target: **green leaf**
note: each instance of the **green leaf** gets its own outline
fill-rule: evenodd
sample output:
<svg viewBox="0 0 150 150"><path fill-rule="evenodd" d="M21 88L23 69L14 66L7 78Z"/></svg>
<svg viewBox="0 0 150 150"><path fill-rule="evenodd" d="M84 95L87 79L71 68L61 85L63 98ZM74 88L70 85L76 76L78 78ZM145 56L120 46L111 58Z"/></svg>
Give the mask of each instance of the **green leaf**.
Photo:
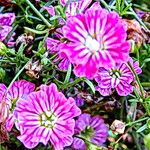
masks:
<svg viewBox="0 0 150 150"><path fill-rule="evenodd" d="M1 82L4 78L6 74L6 73L4 69L0 67L0 80Z"/></svg>
<svg viewBox="0 0 150 150"><path fill-rule="evenodd" d="M90 80L86 79L83 81L86 82L88 84L91 89L93 93L94 95L95 93L95 88L93 84Z"/></svg>
<svg viewBox="0 0 150 150"><path fill-rule="evenodd" d="M51 21L61 18L61 16L57 15L53 16L50 18L50 22Z"/></svg>
<svg viewBox="0 0 150 150"><path fill-rule="evenodd" d="M120 15L120 12L121 0L116 0L116 9Z"/></svg>
<svg viewBox="0 0 150 150"><path fill-rule="evenodd" d="M68 70L67 69L67 73L64 81L64 83L68 83L71 75L72 67L70 63Z"/></svg>
<svg viewBox="0 0 150 150"><path fill-rule="evenodd" d="M144 139L144 143L147 148L150 149L150 134L149 134L145 136Z"/></svg>
<svg viewBox="0 0 150 150"><path fill-rule="evenodd" d="M143 126L139 128L136 132L139 133L143 131L147 128L147 124L144 124Z"/></svg>
<svg viewBox="0 0 150 150"><path fill-rule="evenodd" d="M148 119L147 122L147 127L150 128L150 119Z"/></svg>

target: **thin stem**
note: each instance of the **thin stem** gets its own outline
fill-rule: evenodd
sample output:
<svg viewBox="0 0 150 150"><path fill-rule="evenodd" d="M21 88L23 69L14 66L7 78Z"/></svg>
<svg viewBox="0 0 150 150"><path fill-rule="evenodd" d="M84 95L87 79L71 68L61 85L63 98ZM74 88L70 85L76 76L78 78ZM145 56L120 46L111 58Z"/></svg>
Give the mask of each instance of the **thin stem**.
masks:
<svg viewBox="0 0 150 150"><path fill-rule="evenodd" d="M132 12L135 17L139 22L145 29L145 30L149 31L149 30L146 26L142 21L141 18L138 17L134 10L130 7L129 10ZM127 1L125 0L126 7L127 6L129 5Z"/></svg>
<svg viewBox="0 0 150 150"><path fill-rule="evenodd" d="M125 125L128 126L132 126L132 125L146 120L150 118L148 117L144 117L146 118L142 118L135 121L131 122Z"/></svg>
<svg viewBox="0 0 150 150"><path fill-rule="evenodd" d="M26 0L26 2L32 9L43 21L50 29L52 25L48 22L45 18L34 6L29 0Z"/></svg>
<svg viewBox="0 0 150 150"><path fill-rule="evenodd" d="M130 62L128 62L128 64L130 68L130 69L134 75L139 87L141 94L142 100L144 97L144 90L141 84L138 76Z"/></svg>
<svg viewBox="0 0 150 150"><path fill-rule="evenodd" d="M137 150L142 150L140 146L138 141L136 140L138 139L136 134L137 133L133 131L132 134L134 140Z"/></svg>
<svg viewBox="0 0 150 150"><path fill-rule="evenodd" d="M75 85L81 81L84 81L84 78L77 78L77 79L70 83L66 84L61 87L61 89L65 89L71 87Z"/></svg>
<svg viewBox="0 0 150 150"><path fill-rule="evenodd" d="M105 7L106 8L110 11L110 7L109 6L105 1L106 0L99 0Z"/></svg>
<svg viewBox="0 0 150 150"><path fill-rule="evenodd" d="M9 85L7 89L6 94L8 92L12 85L19 76L23 71L30 60L22 67L23 68L19 71L18 72L13 79Z"/></svg>
<svg viewBox="0 0 150 150"><path fill-rule="evenodd" d="M124 107L125 97L122 97L121 100L121 107L122 105L120 112L120 120L123 120L124 112L125 108Z"/></svg>
<svg viewBox="0 0 150 150"><path fill-rule="evenodd" d="M48 32L48 30L47 29L43 31L40 31L26 27L24 27L24 29L30 32L37 34L44 34Z"/></svg>
<svg viewBox="0 0 150 150"><path fill-rule="evenodd" d="M140 84L144 87L150 87L150 82L143 82Z"/></svg>
<svg viewBox="0 0 150 150"><path fill-rule="evenodd" d="M141 5L133 4L133 6L137 8L146 12L150 12L150 9L143 7L139 6Z"/></svg>

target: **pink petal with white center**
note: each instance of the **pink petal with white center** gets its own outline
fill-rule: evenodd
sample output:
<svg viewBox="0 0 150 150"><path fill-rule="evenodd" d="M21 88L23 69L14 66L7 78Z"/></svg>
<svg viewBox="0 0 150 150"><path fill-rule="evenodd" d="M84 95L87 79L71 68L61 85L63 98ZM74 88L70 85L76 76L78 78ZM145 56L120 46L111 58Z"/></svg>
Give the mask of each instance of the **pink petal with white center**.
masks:
<svg viewBox="0 0 150 150"><path fill-rule="evenodd" d="M65 44L64 45L60 51L66 54L68 57L71 63L75 66L74 71L76 75L82 77L86 77L92 80L98 71L99 67L104 67L108 69L112 68L115 64L116 60L119 64L119 62L127 61L129 54L130 45L128 41L126 41L126 39L127 35L121 19L117 13L113 12L108 12L108 11L104 9L96 10L89 9L84 13L86 14L78 14L74 16L68 18L66 25L63 27L63 31L64 35L70 42Z"/></svg>
<svg viewBox="0 0 150 150"><path fill-rule="evenodd" d="M17 127L20 131L21 135L19 136L19 140L28 148L33 148L40 142L41 142L46 145L49 140L53 146L55 150L60 150L67 146L71 145L72 141L73 141L72 137L74 133L74 130L75 122L73 118L77 116L81 113L80 109L76 106L74 99L71 98L67 99L62 93L58 91L56 85L52 84L48 86L47 85L43 85L41 86L39 91L30 93L27 97L19 100L16 107L14 111L15 116L18 121L17 123Z"/></svg>

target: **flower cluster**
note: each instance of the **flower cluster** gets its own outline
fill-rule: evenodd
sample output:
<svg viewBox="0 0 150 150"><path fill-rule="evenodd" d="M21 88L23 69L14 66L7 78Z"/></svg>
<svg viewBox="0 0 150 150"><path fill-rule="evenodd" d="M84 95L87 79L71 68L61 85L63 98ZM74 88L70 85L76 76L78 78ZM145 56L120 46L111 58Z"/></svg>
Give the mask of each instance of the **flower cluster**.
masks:
<svg viewBox="0 0 150 150"><path fill-rule="evenodd" d="M130 29L134 29L133 21L126 20L117 13L117 3L112 4L115 11L108 10L101 7L99 1L85 0L58 0L58 6L56 1L52 2L36 0L35 7L30 0L27 0L18 4L23 11L18 15L16 11L13 13L6 12L14 9L6 9L5 13L0 13L0 61L0 65L3 64L0 68L0 80L2 81L8 76L2 75L12 72L16 74L7 88L6 84L0 83L0 143L9 139L8 133L14 133L13 126L17 131L17 139L28 149L32 149L37 148L39 144L49 146L54 150L73 149L77 150L100 149L106 146L106 140L113 140L107 136L113 136L114 140L119 142L113 146L121 145L119 140L115 139L117 136L113 132L117 130L116 134L124 134L125 124L130 124L118 120L118 115L114 117L117 121L112 126L106 125L104 118L109 118L108 111L112 111L117 104L113 101L111 95L115 97L124 96L134 97L133 91L135 91L136 100L146 101L142 108L147 113L148 107L146 94L141 86L145 84L140 84L137 75L142 72L139 62L130 57L131 47ZM140 92L133 89L136 83L140 88ZM101 116L109 106L113 108L106 110L105 117ZM13 81L22 77L30 80L29 81L22 79L17 81ZM25 23L20 21L25 13ZM140 57L137 52L138 60L144 59L145 56ZM14 20L17 25L13 30L13 24ZM27 27L30 23L35 29ZM13 64L16 68L12 69L9 67ZM109 96L110 102L103 96ZM38 11L37 7L44 6ZM22 24L25 30L20 29ZM16 44L13 38L15 33ZM125 4L120 2L122 8ZM139 33L142 33L142 28L140 28ZM105 121L109 124L112 120ZM138 118L135 113L134 119ZM22 65L25 66L19 71ZM11 77L5 82L8 83ZM88 93L91 87L92 92ZM28 6L25 10L23 6ZM129 26L130 21L133 26ZM145 59L146 64L149 59ZM20 34L18 31L25 32ZM54 3L55 6L49 5ZM19 70L17 74L15 70ZM100 93L102 95L97 97ZM10 31L16 31L13 33ZM5 52L7 49L7 55Z"/></svg>
<svg viewBox="0 0 150 150"><path fill-rule="evenodd" d="M6 13L4 14L0 14L0 42L4 41L5 39L12 29L12 26L11 26L15 19L15 14L13 13ZM11 37L8 43L9 46L10 44L10 46L14 44L14 42L12 42L13 38L14 37Z"/></svg>

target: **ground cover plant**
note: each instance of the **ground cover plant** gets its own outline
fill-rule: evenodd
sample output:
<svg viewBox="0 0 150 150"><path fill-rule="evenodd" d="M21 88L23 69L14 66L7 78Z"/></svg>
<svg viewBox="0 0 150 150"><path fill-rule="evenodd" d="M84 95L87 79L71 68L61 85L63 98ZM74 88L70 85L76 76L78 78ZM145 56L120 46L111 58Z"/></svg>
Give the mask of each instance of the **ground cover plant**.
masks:
<svg viewBox="0 0 150 150"><path fill-rule="evenodd" d="M29 149L42 150L146 150L150 150L150 44L150 4L149 0L44 0L0 0L0 150L25 150Z"/></svg>

